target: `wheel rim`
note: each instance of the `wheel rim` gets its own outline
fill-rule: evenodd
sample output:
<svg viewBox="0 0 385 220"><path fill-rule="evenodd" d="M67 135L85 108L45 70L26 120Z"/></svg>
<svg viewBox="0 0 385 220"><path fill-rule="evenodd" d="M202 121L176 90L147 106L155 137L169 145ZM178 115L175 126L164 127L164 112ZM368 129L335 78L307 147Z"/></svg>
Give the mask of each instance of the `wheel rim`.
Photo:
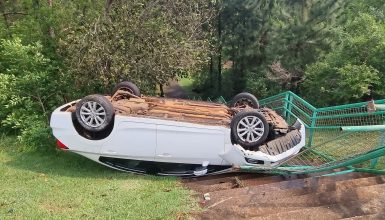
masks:
<svg viewBox="0 0 385 220"><path fill-rule="evenodd" d="M261 119L255 116L249 116L242 118L239 122L237 126L237 135L241 140L245 142L252 143L256 142L261 139L264 134L264 125Z"/></svg>
<svg viewBox="0 0 385 220"><path fill-rule="evenodd" d="M106 112L103 106L98 103L94 101L89 101L84 103L81 107L80 111L80 115L83 122L88 126L95 128L100 126L105 122L106 118Z"/></svg>

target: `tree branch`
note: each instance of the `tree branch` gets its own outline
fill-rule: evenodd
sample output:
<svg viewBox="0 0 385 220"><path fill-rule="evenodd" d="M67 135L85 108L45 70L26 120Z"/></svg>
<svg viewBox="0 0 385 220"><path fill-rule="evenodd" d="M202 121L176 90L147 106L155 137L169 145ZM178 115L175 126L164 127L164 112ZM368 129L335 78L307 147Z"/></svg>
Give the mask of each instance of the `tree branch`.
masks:
<svg viewBox="0 0 385 220"><path fill-rule="evenodd" d="M106 19L109 20L110 20L110 18L109 14L112 4L114 0L106 0L105 9L105 13L104 11L105 15L104 13Z"/></svg>
<svg viewBox="0 0 385 220"><path fill-rule="evenodd" d="M16 15L28 15L28 13L22 12L6 12L2 13L4 15L2 16Z"/></svg>

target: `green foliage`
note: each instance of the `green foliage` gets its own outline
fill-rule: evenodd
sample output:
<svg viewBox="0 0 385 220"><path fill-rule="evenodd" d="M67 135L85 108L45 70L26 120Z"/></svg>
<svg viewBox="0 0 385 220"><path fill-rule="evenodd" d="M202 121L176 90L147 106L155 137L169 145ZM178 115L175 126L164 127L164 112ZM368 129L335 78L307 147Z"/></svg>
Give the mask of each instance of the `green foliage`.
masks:
<svg viewBox="0 0 385 220"><path fill-rule="evenodd" d="M101 0L51 1L20 0L16 1L0 1L0 67L0 131L20 134L21 141L36 145L50 141L48 119L50 112L60 104L93 93L108 93L117 81L130 80L139 85L144 94L155 94L157 86L179 77L191 77L195 80L190 89L206 97L224 96L228 99L238 92L249 91L261 98L287 89L297 92L319 105L344 103L369 98L383 98L385 94L385 39L385 3L381 0L355 0L349 1L319 0L285 1L269 0L173 1L164 0L110 1Z"/></svg>
<svg viewBox="0 0 385 220"><path fill-rule="evenodd" d="M302 87L305 90L306 98L312 103L319 106L342 104L359 100L362 96L370 94L369 86L379 81L378 71L371 67L364 65L357 65L347 64L340 67L331 66L327 63L318 62L308 67L306 75L307 79Z"/></svg>
<svg viewBox="0 0 385 220"><path fill-rule="evenodd" d="M276 60L280 61L285 68L292 72L300 72L302 74L305 66L316 61L317 58L330 49L334 42L330 42L330 37L334 35L333 27L339 24L343 11L346 7L347 1L323 0L305 0L303 1L284 1L277 3L272 20L271 29L269 33L269 43L266 50L270 61Z"/></svg>
<svg viewBox="0 0 385 220"><path fill-rule="evenodd" d="M385 66L384 62L385 40L385 24L383 20L378 20L372 15L363 13L356 16L353 20L348 22L345 27L340 29L339 37L340 43L322 60L308 66L306 73L306 80L303 85L303 94L311 101L319 105L338 104L357 101L370 96L375 98L379 98L385 96L385 89L383 85L385 81Z"/></svg>
<svg viewBox="0 0 385 220"><path fill-rule="evenodd" d="M105 16L97 19L90 23L83 26L75 32L73 29L63 43L63 49L67 57L66 61L75 86L81 88L87 87L92 91L98 91L107 92L113 84L123 80L129 80L135 82L146 94L153 94L157 84L165 84L171 79L185 76L198 70L200 65L205 59L205 54L208 43L202 35L202 24L207 18L206 1L182 1L174 2L166 1L154 2L142 0L143 1L115 1L111 6L110 12Z"/></svg>
<svg viewBox="0 0 385 220"><path fill-rule="evenodd" d="M24 141L32 146L39 146L41 141L49 141L49 130L47 129L48 121L48 117L54 106L59 102L58 91L58 77L54 70L51 61L42 54L42 45L38 43L27 45L23 45L19 37L12 40L2 40L0 47L0 104L5 107L0 109L0 121L2 125L8 128L20 131L20 140Z"/></svg>
<svg viewBox="0 0 385 220"><path fill-rule="evenodd" d="M261 97L274 94L282 90L293 90L298 92L298 85L304 80L303 76L305 66L314 62L321 56L328 52L333 44L329 38L334 35L333 27L343 20L341 15L348 4L344 1L326 0L282 1L225 0L220 2L220 6L214 6L218 14L212 28L212 43L214 47L211 52L220 59L211 59L203 73L197 79L198 84L203 92L223 94L231 92L227 97L246 90L254 92ZM280 63L285 75L270 66L275 63ZM220 83L222 87L216 85L216 81L222 79L221 75L231 82L224 80Z"/></svg>
<svg viewBox="0 0 385 220"><path fill-rule="evenodd" d="M202 30L203 26L210 18L210 12L205 1L151 1L147 0L131 1L80 0L76 1L40 1L23 0L19 1L0 1L0 11L3 15L0 19L0 132L17 133L20 140L32 146L37 146L51 141L48 124L49 116L55 107L71 100L80 98L89 93L108 93L117 81L131 80L137 83L145 94L154 94L156 85L166 83L171 79L199 71L200 65L206 58L207 40Z"/></svg>

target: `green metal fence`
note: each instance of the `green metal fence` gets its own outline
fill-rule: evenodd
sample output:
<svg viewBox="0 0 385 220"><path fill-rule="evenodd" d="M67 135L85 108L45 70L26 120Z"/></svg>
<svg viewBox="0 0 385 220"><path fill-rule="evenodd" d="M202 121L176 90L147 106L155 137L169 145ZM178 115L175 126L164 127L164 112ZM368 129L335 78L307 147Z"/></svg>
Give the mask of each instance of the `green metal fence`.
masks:
<svg viewBox="0 0 385 220"><path fill-rule="evenodd" d="M297 118L304 122L307 136L306 147L298 154L270 167L241 167L245 170L251 170L284 173L303 173L322 172L342 167L346 167L351 171L361 171L385 174L385 158L380 156L385 155L385 100L379 100L372 103L366 102L322 108L316 108L292 92L286 92L261 100L260 102L261 106L272 108L284 117L289 124L294 123Z"/></svg>
<svg viewBox="0 0 385 220"><path fill-rule="evenodd" d="M261 106L273 109L282 116L290 124L294 123L298 118L304 123L306 128L306 145L300 153L276 164L269 166L263 165L245 166L241 167L242 170L249 171L283 174L300 174L320 172L330 172L333 174L335 168L348 168L342 171L336 173L353 172L365 172L381 174L385 174L385 99L371 102L365 102L322 108L316 108L297 95L289 91L273 96L259 101ZM226 104L226 100L222 97L214 99L207 100ZM203 100L194 96L193 100Z"/></svg>

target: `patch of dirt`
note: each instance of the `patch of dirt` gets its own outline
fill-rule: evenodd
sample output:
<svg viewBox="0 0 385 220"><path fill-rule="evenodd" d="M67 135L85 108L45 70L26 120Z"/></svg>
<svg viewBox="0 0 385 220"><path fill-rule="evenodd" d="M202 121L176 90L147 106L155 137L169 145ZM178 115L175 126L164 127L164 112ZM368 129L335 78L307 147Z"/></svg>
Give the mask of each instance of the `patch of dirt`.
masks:
<svg viewBox="0 0 385 220"><path fill-rule="evenodd" d="M58 206L54 204L50 203L45 203L40 205L40 209L41 209L45 211L51 213L64 213L69 211L73 208L69 206Z"/></svg>
<svg viewBox="0 0 385 220"><path fill-rule="evenodd" d="M187 94L185 90L179 85L178 81L172 80L174 81L170 81L168 87L167 85L164 89L165 96L169 98L187 98Z"/></svg>
<svg viewBox="0 0 385 220"><path fill-rule="evenodd" d="M241 174L238 173L201 178L195 178L183 180L184 186L196 191L196 196L204 211L200 213L194 213L190 216L195 219L321 219L354 218L358 216L366 217L372 219L385 213L385 176L375 176L367 174L352 173L338 176L324 177L319 177L302 175L290 176L273 176L253 174Z"/></svg>
<svg viewBox="0 0 385 220"><path fill-rule="evenodd" d="M120 189L121 188L128 191L131 190L137 189L142 187L139 182L135 182L127 181L123 183L120 185Z"/></svg>

